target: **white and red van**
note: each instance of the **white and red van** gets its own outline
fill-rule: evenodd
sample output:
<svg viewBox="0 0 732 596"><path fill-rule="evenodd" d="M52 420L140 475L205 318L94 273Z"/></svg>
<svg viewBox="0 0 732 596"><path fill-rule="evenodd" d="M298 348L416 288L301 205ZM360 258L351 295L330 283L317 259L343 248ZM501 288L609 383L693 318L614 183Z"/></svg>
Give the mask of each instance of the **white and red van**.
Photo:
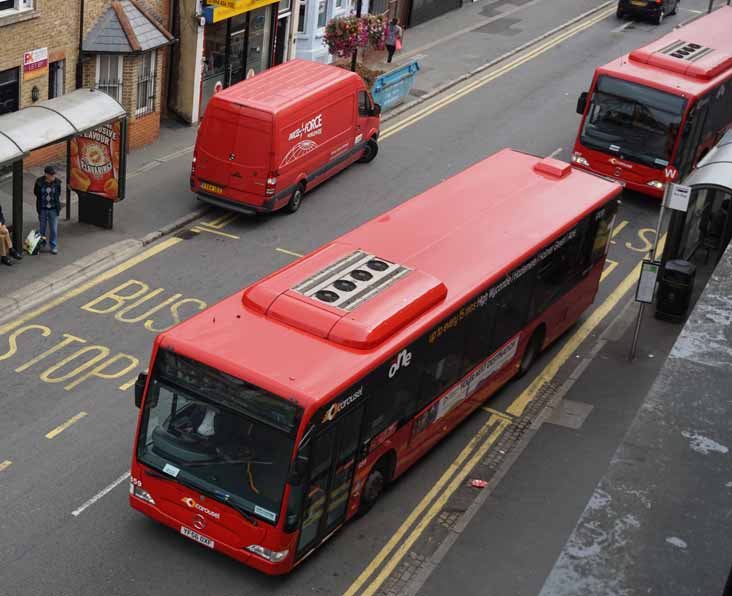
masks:
<svg viewBox="0 0 732 596"><path fill-rule="evenodd" d="M190 180L191 189L203 200L221 207L251 213L271 212L283 208L292 214L299 208L304 194L355 161L370 162L377 154L381 107L374 103L361 77L345 69L304 60L293 60L241 82L213 96L207 106L196 140Z"/></svg>

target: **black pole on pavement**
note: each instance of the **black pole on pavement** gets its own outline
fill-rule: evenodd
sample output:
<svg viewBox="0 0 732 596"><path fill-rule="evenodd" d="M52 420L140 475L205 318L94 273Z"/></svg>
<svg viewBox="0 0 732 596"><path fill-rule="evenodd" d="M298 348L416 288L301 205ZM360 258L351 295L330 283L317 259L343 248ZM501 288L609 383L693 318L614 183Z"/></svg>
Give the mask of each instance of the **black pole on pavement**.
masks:
<svg viewBox="0 0 732 596"><path fill-rule="evenodd" d="M67 139L66 146L66 210L66 220L70 220L71 216L71 186L70 182L71 166L71 139Z"/></svg>
<svg viewBox="0 0 732 596"><path fill-rule="evenodd" d="M12 181L13 203L13 247L21 253L23 245L23 161L19 160L13 163L13 176Z"/></svg>
<svg viewBox="0 0 732 596"><path fill-rule="evenodd" d="M352 51L351 71L355 72L356 70L357 58L358 48L356 47ZM360 18L362 14L362 0L357 0L356 10L356 14L357 18Z"/></svg>

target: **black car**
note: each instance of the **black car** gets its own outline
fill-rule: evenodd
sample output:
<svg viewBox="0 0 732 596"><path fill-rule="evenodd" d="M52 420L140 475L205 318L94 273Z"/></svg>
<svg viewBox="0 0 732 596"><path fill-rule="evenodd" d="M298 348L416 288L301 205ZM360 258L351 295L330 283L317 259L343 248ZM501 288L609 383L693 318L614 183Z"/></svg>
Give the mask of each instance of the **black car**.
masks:
<svg viewBox="0 0 732 596"><path fill-rule="evenodd" d="M618 18L623 18L627 16L647 17L657 24L661 24L665 16L676 14L680 0L619 0L616 13Z"/></svg>

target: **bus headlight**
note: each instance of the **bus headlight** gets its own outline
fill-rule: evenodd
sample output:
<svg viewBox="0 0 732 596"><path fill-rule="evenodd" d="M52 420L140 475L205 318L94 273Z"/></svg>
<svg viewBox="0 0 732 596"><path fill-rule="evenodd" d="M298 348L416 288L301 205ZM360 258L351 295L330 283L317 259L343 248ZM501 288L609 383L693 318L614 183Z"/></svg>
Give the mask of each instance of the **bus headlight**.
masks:
<svg viewBox="0 0 732 596"><path fill-rule="evenodd" d="M130 484L130 494L150 504L155 505L155 501L151 495L146 491L140 487L132 484Z"/></svg>
<svg viewBox="0 0 732 596"><path fill-rule="evenodd" d="M277 551L273 551L259 545L250 545L245 549L254 553L271 562L277 563L285 559L289 553L289 550Z"/></svg>
<svg viewBox="0 0 732 596"><path fill-rule="evenodd" d="M573 152L571 156L571 158L572 162L582 166L589 167L589 162L578 152Z"/></svg>
<svg viewBox="0 0 732 596"><path fill-rule="evenodd" d="M652 181L647 182L647 186L648 185L656 189L663 190L664 186L662 182L654 180Z"/></svg>

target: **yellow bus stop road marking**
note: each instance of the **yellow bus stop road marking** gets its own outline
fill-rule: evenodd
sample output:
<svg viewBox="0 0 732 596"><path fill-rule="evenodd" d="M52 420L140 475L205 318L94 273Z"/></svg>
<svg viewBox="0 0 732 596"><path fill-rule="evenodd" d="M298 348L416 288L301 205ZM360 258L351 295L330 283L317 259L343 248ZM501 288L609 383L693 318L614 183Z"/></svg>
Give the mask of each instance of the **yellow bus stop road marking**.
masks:
<svg viewBox="0 0 732 596"><path fill-rule="evenodd" d="M438 494L439 498L430 510L440 503L437 513L459 486L462 481L482 456L470 458L464 467L463 463L495 421L499 420L504 426L499 427L501 433L510 423L507 416L520 416L537 394L540 387L554 377L576 349L620 301L631 287L637 282L641 267L641 261L573 335L537 378L517 398L501 416L493 414L488 421L471 440L428 493L419 503L401 526L344 594L344 596L354 596L385 561L389 559L383 570L361 594L371 595L377 590L421 534L427 524L420 523L407 535L408 531ZM444 487L457 471L461 481L454 481L443 491ZM389 558L390 554L405 536L408 535L403 545ZM659 253L663 250L665 235L659 243Z"/></svg>
<svg viewBox="0 0 732 596"><path fill-rule="evenodd" d="M87 416L86 412L82 411L51 431L45 435L47 439L53 439L78 421Z"/></svg>
<svg viewBox="0 0 732 596"><path fill-rule="evenodd" d="M9 460L6 460L0 463L0 472L4 471L9 468L12 464L13 463Z"/></svg>
<svg viewBox="0 0 732 596"><path fill-rule="evenodd" d="M199 226L191 227L191 231L198 233L205 232L237 240L241 238L237 235L219 231L214 229L209 229L205 227Z"/></svg>
<svg viewBox="0 0 732 596"><path fill-rule="evenodd" d="M95 277L87 282L76 287L49 301L42 306L32 310L9 322L0 326L0 335L4 335L61 304L108 280L184 240L172 237L157 244L138 255Z"/></svg>

